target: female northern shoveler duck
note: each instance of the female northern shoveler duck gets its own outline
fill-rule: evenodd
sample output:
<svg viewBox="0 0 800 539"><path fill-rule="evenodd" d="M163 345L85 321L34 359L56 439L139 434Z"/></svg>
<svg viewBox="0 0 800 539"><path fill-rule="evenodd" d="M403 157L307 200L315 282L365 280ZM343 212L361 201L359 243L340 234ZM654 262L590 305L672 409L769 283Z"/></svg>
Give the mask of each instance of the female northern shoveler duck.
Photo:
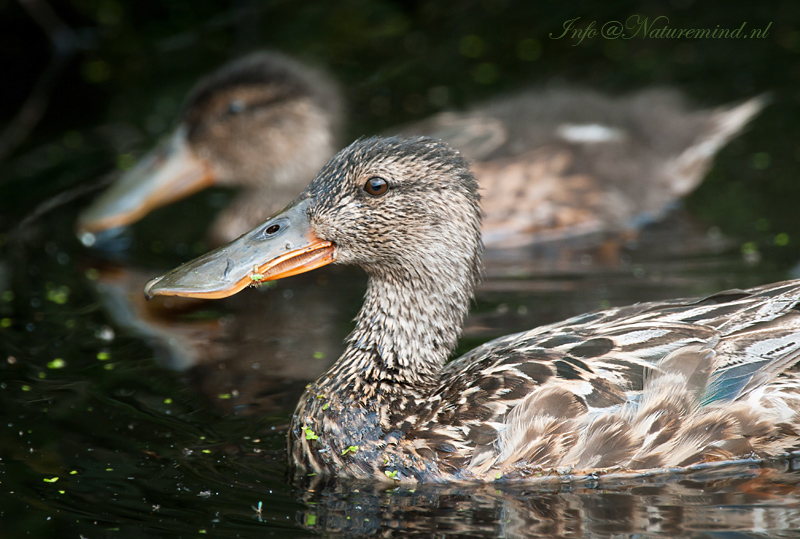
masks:
<svg viewBox="0 0 800 539"><path fill-rule="evenodd" d="M675 92L651 90L615 99L588 91L563 89L527 92L491 102L459 114L445 113L399 130L405 135L424 135L448 141L473 163L473 170L483 188L484 242L491 247L510 247L590 233L625 230L659 217L673 202L693 191L708 170L716 152L764 106L761 98L712 111L689 111ZM87 238L104 229L130 224L152 210L211 184L241 185L244 191L213 226L212 239L222 243L235 239L285 205L334 153L343 109L334 84L322 75L276 53L261 53L233 62L199 83L188 99L180 125L165 146L153 152L80 216L78 227Z"/></svg>
<svg viewBox="0 0 800 539"><path fill-rule="evenodd" d="M341 358L306 390L296 409L289 434L290 455L298 471L397 481L484 481L518 479L548 472L594 473L612 468L625 471L685 466L706 461L781 454L800 448L800 377L789 369L800 355L800 280L719 293L707 298L650 303L605 310L492 341L449 363L479 275L481 246L478 186L464 159L444 143L428 139L369 139L354 143L334 157L290 206L241 238L148 283L146 294L224 298L255 282L283 278L333 262L361 266L368 275L366 298Z"/></svg>

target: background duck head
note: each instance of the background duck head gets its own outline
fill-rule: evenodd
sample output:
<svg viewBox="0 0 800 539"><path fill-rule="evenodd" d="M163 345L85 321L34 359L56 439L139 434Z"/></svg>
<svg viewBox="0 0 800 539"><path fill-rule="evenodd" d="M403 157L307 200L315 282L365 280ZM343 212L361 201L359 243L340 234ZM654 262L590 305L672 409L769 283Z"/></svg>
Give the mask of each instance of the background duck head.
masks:
<svg viewBox="0 0 800 539"><path fill-rule="evenodd" d="M337 149L343 109L337 86L323 74L276 52L258 52L230 63L198 82L188 97L178 126L172 135L125 174L80 215L77 227L83 242L91 245L97 232L134 223L156 208L166 205L212 185L239 186L244 190L217 219L211 232L212 241L225 242L234 239L276 211L301 190Z"/></svg>

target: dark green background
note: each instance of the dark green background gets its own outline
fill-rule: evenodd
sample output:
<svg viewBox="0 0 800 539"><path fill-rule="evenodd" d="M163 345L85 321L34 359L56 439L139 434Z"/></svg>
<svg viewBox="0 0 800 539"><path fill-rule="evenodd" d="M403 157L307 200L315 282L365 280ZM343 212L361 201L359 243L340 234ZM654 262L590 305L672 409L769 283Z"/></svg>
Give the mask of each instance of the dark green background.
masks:
<svg viewBox="0 0 800 539"><path fill-rule="evenodd" d="M349 104L349 138L378 131L448 108L456 108L521 86L563 82L617 94L654 85L674 86L686 93L695 105L709 107L770 91L774 102L751 126L745 143L736 140L725 151L720 164L689 202L690 209L725 231L768 249L778 233L789 233L790 246L796 246L800 227L794 208L800 188L796 179L800 151L796 137L800 95L800 7L797 3L657 2L561 2L465 1L458 2L320 1L163 1L76 0L53 3L54 10L74 32L76 51L53 83L45 116L25 142L0 168L0 231L6 231L44 200L116 167L126 167L173 124L185 93L198 76L243 53L265 47L276 48L329 70L342 84ZM4 72L0 105L0 123L11 119L44 70L53 55L48 37L15 0L0 2L0 58ZM671 28L736 28L747 22L746 30L770 27L764 39L602 39L556 39L565 21L578 17L577 27L625 20L632 15L668 17Z"/></svg>

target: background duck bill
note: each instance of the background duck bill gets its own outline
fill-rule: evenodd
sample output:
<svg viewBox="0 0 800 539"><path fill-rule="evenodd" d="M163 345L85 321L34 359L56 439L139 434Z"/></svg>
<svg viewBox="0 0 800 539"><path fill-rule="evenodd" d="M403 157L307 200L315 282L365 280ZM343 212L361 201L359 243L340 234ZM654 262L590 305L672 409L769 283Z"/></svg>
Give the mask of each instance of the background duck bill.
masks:
<svg viewBox="0 0 800 539"><path fill-rule="evenodd" d="M195 155L188 145L184 128L178 128L174 134L140 160L135 167L124 174L88 208L80 215L78 223L78 234L95 233L100 231L129 225L137 221L156 208L186 197L215 183L216 176L209 164Z"/></svg>

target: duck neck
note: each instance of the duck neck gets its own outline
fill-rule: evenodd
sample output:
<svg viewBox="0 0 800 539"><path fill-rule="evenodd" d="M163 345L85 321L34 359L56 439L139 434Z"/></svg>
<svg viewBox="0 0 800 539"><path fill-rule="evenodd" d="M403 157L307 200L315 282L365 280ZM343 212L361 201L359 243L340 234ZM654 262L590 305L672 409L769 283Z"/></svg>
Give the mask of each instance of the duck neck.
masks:
<svg viewBox="0 0 800 539"><path fill-rule="evenodd" d="M423 394L436 383L447 358L456 345L472 295L472 286L458 288L459 279L431 282L429 277L413 271L404 275L371 272L363 306L357 317L355 330L348 337L344 354L323 378L334 383L346 384L348 391L358 398L382 400L387 397L391 399L399 393Z"/></svg>

